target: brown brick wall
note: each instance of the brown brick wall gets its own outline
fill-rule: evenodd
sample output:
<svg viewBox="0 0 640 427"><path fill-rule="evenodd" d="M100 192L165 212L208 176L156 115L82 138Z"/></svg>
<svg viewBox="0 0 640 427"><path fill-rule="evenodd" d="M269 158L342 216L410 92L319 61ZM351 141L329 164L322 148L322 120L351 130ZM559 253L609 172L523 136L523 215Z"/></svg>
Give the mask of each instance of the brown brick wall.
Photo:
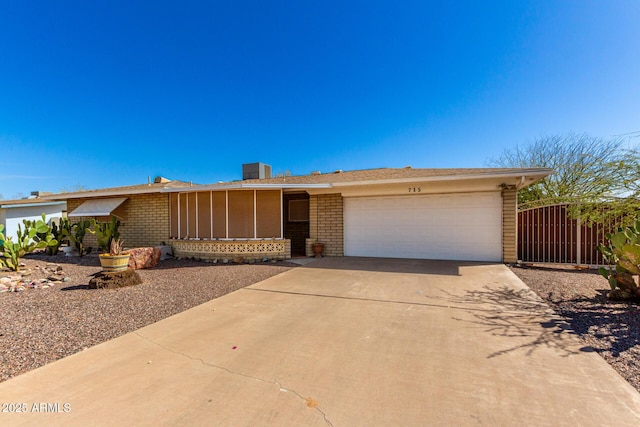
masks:
<svg viewBox="0 0 640 427"><path fill-rule="evenodd" d="M343 199L341 194L330 194L326 195L310 196L310 238L324 244L324 256L344 256L343 207Z"/></svg>
<svg viewBox="0 0 640 427"><path fill-rule="evenodd" d="M508 263L513 263L517 262L517 189L504 189L502 192L503 204L502 215L503 223L502 227L503 231L502 239L503 247L503 262Z"/></svg>
<svg viewBox="0 0 640 427"><path fill-rule="evenodd" d="M124 240L125 246L128 248L159 245L163 242L168 243L170 235L169 210L169 194L142 194L127 196L127 200L114 212L120 217L121 222L120 229L120 238ZM70 213L88 199L71 199L66 202ZM90 246L97 250L97 243L95 235L87 233L84 242L86 246ZM74 223L81 218L69 218ZM96 218L101 221L109 218Z"/></svg>

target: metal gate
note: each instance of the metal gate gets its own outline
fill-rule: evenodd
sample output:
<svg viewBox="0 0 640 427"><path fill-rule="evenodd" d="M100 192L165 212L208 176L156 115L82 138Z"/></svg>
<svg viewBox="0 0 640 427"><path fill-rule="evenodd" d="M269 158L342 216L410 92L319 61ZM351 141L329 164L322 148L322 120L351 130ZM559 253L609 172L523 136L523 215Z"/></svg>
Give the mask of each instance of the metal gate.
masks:
<svg viewBox="0 0 640 427"><path fill-rule="evenodd" d="M606 239L606 233L615 231L615 225L592 224L588 226L581 223L580 219L572 219L569 214L569 204L560 204L526 209L518 212L518 260L525 262L562 263L596 265L604 264L602 254L597 250L597 246L604 243Z"/></svg>

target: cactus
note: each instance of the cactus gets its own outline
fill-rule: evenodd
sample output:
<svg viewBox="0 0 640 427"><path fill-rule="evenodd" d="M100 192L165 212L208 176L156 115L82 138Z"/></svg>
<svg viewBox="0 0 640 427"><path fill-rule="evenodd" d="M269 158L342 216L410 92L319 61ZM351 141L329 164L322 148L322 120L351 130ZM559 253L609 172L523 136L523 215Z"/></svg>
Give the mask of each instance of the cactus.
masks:
<svg viewBox="0 0 640 427"><path fill-rule="evenodd" d="M70 233L70 225L68 219L64 218L61 218L60 223L60 228L54 221L45 233L42 227L36 234L34 240L38 241L42 240L46 240L47 233L50 233L57 242L54 244L48 245L45 249L46 255L56 255L60 246L66 241L68 241L68 237ZM29 225L34 226L35 221L31 221ZM43 222L45 219L44 214L43 216Z"/></svg>
<svg viewBox="0 0 640 427"><path fill-rule="evenodd" d="M20 265L20 260L25 254L30 253L37 249L43 249L52 246L57 245L58 241L52 235L49 227L46 223L44 213L41 219L35 221L23 220L24 228L24 232L19 224L18 226L17 237L17 241L13 243L13 238L4 236L3 231L4 227L0 228L0 241L2 241L2 246L0 249L2 252L2 258L0 258L0 267L5 267L15 271L19 271Z"/></svg>
<svg viewBox="0 0 640 427"><path fill-rule="evenodd" d="M69 236L72 244L74 245L78 252L79 256L83 256L91 252L91 247L85 247L83 241L87 231L92 232L90 228L93 222L92 220L86 219L73 224L71 227L71 232Z"/></svg>
<svg viewBox="0 0 640 427"><path fill-rule="evenodd" d="M68 242L69 237L71 233L71 224L67 218L61 218L59 228L56 223L53 223L51 227L51 233L57 241L57 245L49 246L45 249L48 255L57 255L59 248L63 243Z"/></svg>
<svg viewBox="0 0 640 427"><path fill-rule="evenodd" d="M119 231L120 221L113 215L110 222L100 222L94 221L93 226L94 230L89 232L95 233L96 235L98 245L102 250L102 251L107 253L110 252L110 249L112 241L119 239Z"/></svg>
<svg viewBox="0 0 640 427"><path fill-rule="evenodd" d="M602 267L599 270L600 274L607 279L612 290L610 297L615 296L622 298L629 298L635 296L640 297L640 290L633 277L640 274L640 219L635 224L624 229L620 229L614 234L609 233L605 236L609 239L609 245L602 245L597 248L603 255L605 261L609 264L608 268Z"/></svg>

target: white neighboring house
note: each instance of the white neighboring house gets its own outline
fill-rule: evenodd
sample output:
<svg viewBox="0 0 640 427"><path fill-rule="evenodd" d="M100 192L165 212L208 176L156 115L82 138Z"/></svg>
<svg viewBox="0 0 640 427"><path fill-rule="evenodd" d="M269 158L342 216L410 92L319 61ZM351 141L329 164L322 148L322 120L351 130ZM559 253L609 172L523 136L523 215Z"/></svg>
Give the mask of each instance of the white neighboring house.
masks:
<svg viewBox="0 0 640 427"><path fill-rule="evenodd" d="M41 219L44 212L47 222L56 221L64 215L66 215L66 202L41 200L38 196L33 198L14 200L8 200L0 201L0 224L4 225L5 230L4 232L6 237L12 237L14 241L17 237L18 225L24 228L23 224L23 220L34 220Z"/></svg>

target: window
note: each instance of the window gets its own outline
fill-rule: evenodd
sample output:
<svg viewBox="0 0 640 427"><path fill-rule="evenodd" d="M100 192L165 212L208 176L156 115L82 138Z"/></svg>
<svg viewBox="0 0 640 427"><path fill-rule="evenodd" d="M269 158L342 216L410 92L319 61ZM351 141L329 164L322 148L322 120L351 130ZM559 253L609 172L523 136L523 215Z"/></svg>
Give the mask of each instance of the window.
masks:
<svg viewBox="0 0 640 427"><path fill-rule="evenodd" d="M309 200L289 200L288 219L289 222L309 222Z"/></svg>
<svg viewBox="0 0 640 427"><path fill-rule="evenodd" d="M171 236L175 238L192 238L207 239L211 238L234 239L282 238L282 197L281 190L257 190L234 190L203 192L173 193L170 197L170 217ZM306 215L308 222L308 211Z"/></svg>

